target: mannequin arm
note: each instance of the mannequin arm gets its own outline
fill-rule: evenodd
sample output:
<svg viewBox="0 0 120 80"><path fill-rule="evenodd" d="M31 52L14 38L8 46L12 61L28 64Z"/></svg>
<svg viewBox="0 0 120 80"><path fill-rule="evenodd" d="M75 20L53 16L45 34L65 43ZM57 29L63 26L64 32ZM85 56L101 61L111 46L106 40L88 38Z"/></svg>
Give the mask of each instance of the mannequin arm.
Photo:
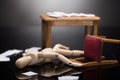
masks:
<svg viewBox="0 0 120 80"><path fill-rule="evenodd" d="M64 56L60 54L57 54L56 57L61 61L66 64L70 66L79 67L84 65L85 64L78 62L80 63L74 62L73 62Z"/></svg>
<svg viewBox="0 0 120 80"><path fill-rule="evenodd" d="M55 49L61 48L59 49L64 49L68 50L70 48L61 44L57 44L52 48Z"/></svg>
<svg viewBox="0 0 120 80"><path fill-rule="evenodd" d="M53 46L53 51L54 51L65 56L80 56L84 54L84 51L80 50L70 50L69 47L65 46L61 44L56 44L54 48Z"/></svg>
<svg viewBox="0 0 120 80"><path fill-rule="evenodd" d="M79 56L84 55L84 51L80 50L67 50L61 49L57 49L56 52L65 56Z"/></svg>

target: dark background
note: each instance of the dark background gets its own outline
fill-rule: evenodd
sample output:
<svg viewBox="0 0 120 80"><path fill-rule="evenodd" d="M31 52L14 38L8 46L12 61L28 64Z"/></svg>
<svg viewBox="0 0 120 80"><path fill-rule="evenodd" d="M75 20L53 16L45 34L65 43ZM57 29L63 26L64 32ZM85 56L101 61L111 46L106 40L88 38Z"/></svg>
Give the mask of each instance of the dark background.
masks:
<svg viewBox="0 0 120 80"><path fill-rule="evenodd" d="M48 12L57 11L62 11L68 13L76 12L77 13L91 13L101 17L101 19L99 23L99 35L104 35L110 38L113 38L120 39L120 5L119 7L120 0L0 0L0 53L1 53L9 49L25 49L31 47L40 47L41 45L41 23L40 14ZM57 43L61 43L63 44L71 47L71 49L83 49L84 28L85 27L71 27L73 26L67 27L63 27L57 26L52 28L52 46L53 46ZM109 47L107 47L108 50L112 50L111 49L117 52L119 52L120 47L117 44L117 48L113 45Z"/></svg>
<svg viewBox="0 0 120 80"><path fill-rule="evenodd" d="M120 39L120 0L0 0L0 54L5 51L11 49L21 49L23 50L27 48L34 47L40 47L41 45L41 23L40 14L48 12L57 11L62 11L68 13L76 12L77 13L91 13L101 17L101 19L99 23L99 35L104 35L110 38L113 38ZM84 27L71 27L73 26L67 27L63 27L57 26L52 28L52 46L53 46L57 43L61 43L63 44L71 47L71 49L83 49L84 39ZM0 62L0 79L1 77L5 80L16 80L15 78L14 70L15 68L10 64L6 62ZM107 56L106 57L111 59L112 58L116 59L120 61L120 44L111 44L105 43L104 49L103 50L103 54ZM102 78L106 80L112 80L114 79L119 80L120 70L120 69L114 68L117 70L109 70L108 68L107 74L104 70L102 74L103 76Z"/></svg>

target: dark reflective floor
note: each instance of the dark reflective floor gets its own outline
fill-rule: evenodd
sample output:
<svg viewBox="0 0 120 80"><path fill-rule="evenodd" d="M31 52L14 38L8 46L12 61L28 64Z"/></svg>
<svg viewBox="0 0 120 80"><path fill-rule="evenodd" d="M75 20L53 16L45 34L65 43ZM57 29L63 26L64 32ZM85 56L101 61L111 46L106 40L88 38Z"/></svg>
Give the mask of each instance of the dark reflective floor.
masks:
<svg viewBox="0 0 120 80"><path fill-rule="evenodd" d="M107 50L104 50L106 54L104 54L106 57L106 59L115 59L119 61L119 63L116 65L101 66L97 67L83 68L85 69L81 68L75 68L62 64L64 63L59 63L59 62L58 60L57 64L49 63L43 64L45 65L30 66L20 70L15 67L15 63L16 59L19 59L17 58L21 57L22 53L17 54L19 55L14 55L10 57L11 61L9 62L0 62L0 80L58 80L58 77L65 76L79 76L79 80L120 80L120 59L120 55L118 51L120 50L120 46L118 44L117 47L110 47L108 48L107 46ZM32 71L38 73L38 75L30 77L28 76L23 75L22 73L27 72L29 71ZM113 56L113 52L115 52L114 54Z"/></svg>
<svg viewBox="0 0 120 80"><path fill-rule="evenodd" d="M0 80L58 80L58 77L67 75L68 76L79 76L79 80L120 80L120 66L119 64L117 65L102 66L98 67L84 68L86 69L77 68L73 68L65 65L61 63L57 65L53 64L54 63L49 63L39 66L35 66L27 67L23 69L20 70L18 69L9 62L1 62L0 65ZM37 73L39 74L31 77L23 75L22 73L26 72L28 71L32 71Z"/></svg>

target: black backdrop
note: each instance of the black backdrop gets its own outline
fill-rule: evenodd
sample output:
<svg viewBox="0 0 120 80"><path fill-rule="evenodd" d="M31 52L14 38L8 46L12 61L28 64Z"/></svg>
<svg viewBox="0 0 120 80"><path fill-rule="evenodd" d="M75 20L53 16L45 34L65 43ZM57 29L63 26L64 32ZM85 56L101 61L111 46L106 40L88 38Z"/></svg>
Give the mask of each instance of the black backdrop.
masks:
<svg viewBox="0 0 120 80"><path fill-rule="evenodd" d="M52 11L61 11L69 13L74 12L81 13L79 12L87 13L91 13L96 14L96 15L101 17L101 19L99 23L99 35L104 35L108 37L113 38L120 39L120 5L119 7L120 0L65 0L67 1L61 0L51 0L53 1L45 0L41 1L41 0L1 0L0 3L0 53L1 53L9 49L25 49L31 47L35 47L33 46L40 47L41 45L41 20L39 17L40 14ZM56 27L52 28L52 46L53 46L57 43L61 43L71 47L73 49L83 49L84 40L83 42L84 36L84 27L62 27L62 28L58 26L59 27ZM119 45L115 51L119 51ZM114 47L113 45L112 48Z"/></svg>

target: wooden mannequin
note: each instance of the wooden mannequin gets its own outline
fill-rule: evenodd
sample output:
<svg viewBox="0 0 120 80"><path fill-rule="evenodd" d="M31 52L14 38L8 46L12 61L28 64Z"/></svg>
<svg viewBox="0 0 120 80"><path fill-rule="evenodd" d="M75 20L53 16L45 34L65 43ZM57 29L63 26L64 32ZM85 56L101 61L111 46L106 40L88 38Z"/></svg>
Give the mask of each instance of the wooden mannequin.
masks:
<svg viewBox="0 0 120 80"><path fill-rule="evenodd" d="M64 63L68 65L77 67L82 66L82 64L70 61L67 57L64 56L80 56L84 54L84 51L78 50L70 50L69 47L65 46L61 44L57 44L52 48L54 49L50 48L46 48L40 51L27 51L27 49L23 55L24 56L16 60L16 66L21 69L22 68L23 68L29 65L42 64L42 63L51 62L56 59L58 59Z"/></svg>

